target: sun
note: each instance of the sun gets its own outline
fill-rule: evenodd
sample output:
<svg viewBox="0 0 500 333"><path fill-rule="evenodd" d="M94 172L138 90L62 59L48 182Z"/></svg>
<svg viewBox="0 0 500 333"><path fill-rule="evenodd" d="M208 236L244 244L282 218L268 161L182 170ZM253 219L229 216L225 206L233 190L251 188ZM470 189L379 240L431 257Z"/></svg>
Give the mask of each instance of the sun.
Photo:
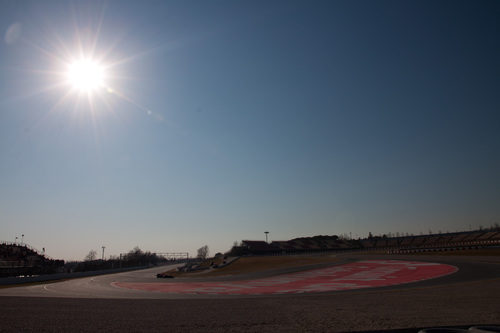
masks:
<svg viewBox="0 0 500 333"><path fill-rule="evenodd" d="M97 62L90 59L80 59L69 64L67 69L66 76L69 84L75 89L81 92L85 92L89 93L100 88L104 87L105 76L105 72L104 67Z"/></svg>
<svg viewBox="0 0 500 333"><path fill-rule="evenodd" d="M113 113L117 113L116 106L120 102L126 102L143 111L149 116L153 116L159 121L163 121L163 117L147 108L136 101L127 92L123 91L120 85L124 78L133 78L123 73L123 65L133 61L154 50L147 50L137 54L130 54L119 56L120 52L115 50L115 44L106 48L101 48L103 43L99 43L99 29L94 33L89 27L84 34L76 27L74 41L66 40L55 32L53 36L53 41L40 45L34 41L29 43L33 50L44 55L45 68L34 69L33 73L46 76L49 81L41 86L36 93L48 93L55 90L59 96L49 111L60 110L69 111L75 115L90 114L94 123L99 115L103 110ZM51 46L47 49L45 45Z"/></svg>

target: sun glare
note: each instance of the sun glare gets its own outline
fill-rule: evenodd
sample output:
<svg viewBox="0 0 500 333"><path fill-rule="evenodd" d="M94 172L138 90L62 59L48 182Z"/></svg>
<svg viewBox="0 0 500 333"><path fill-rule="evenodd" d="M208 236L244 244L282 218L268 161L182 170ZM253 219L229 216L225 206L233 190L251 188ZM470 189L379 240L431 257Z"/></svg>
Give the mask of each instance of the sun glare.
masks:
<svg viewBox="0 0 500 333"><path fill-rule="evenodd" d="M98 63L94 61L86 59L83 59L72 63L68 66L67 77L69 84L74 88L80 91L85 92L90 92L104 86L104 70L102 66Z"/></svg>
<svg viewBox="0 0 500 333"><path fill-rule="evenodd" d="M129 103L145 112L149 116L153 116L160 121L164 121L160 114L155 114L147 108L138 103L130 96L122 91L120 86L121 78L125 77L121 65L132 61L150 51L129 55L123 58L115 58L119 53L114 50L114 44L108 48L100 48L99 37L99 29L94 33L90 30L83 30L75 29L75 41L66 41L55 32L53 38L54 42L46 44L51 48L45 48L35 42L28 41L33 48L47 57L45 61L46 68L34 70L34 73L45 75L50 81L41 87L37 94L55 90L61 95L50 111L60 109L66 111L72 107L73 113L88 112L95 122L98 114L104 109L115 114L115 105L120 100Z"/></svg>

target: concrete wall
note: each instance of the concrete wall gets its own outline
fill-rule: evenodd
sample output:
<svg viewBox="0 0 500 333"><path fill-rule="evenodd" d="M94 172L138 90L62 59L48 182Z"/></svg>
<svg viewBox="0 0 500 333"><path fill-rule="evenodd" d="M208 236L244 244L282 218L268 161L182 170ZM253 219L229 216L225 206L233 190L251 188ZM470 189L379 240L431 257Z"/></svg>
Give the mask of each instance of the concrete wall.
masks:
<svg viewBox="0 0 500 333"><path fill-rule="evenodd" d="M92 271L83 272L65 273L60 273L43 275L28 277L10 277L0 278L0 285L7 285L27 283L49 281L65 279L100 275L116 273L129 271L149 268L154 266L145 266L141 267L131 267L111 269L106 270Z"/></svg>

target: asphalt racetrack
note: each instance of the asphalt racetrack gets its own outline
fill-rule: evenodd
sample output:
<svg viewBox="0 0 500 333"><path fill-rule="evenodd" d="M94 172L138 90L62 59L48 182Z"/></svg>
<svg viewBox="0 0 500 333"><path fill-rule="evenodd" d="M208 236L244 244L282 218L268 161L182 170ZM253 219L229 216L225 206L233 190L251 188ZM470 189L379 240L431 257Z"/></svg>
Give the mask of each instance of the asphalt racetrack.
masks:
<svg viewBox="0 0 500 333"><path fill-rule="evenodd" d="M273 295L311 293L390 286L425 280L455 273L459 268L445 264L395 260L364 260L330 267L311 269L305 271L278 275L269 277L234 281L218 281L196 282L191 281L163 283L139 282L112 282L111 285L116 287L164 293L172 295Z"/></svg>
<svg viewBox="0 0 500 333"><path fill-rule="evenodd" d="M0 289L0 331L170 331L220 332L231 331L266 332L319 332L402 330L411 332L423 327L500 324L500 257L351 255L341 255L340 260L334 264L311 267L306 271L285 270L211 279L156 279L156 273L166 271L168 267L163 267L28 286Z"/></svg>

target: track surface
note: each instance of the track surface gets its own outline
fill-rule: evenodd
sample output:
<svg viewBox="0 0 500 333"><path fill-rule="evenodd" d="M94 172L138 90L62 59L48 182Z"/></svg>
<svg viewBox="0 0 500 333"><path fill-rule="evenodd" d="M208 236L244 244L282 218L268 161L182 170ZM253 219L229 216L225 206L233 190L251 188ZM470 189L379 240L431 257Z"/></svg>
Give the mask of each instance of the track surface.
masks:
<svg viewBox="0 0 500 333"><path fill-rule="evenodd" d="M155 283L127 282L112 282L113 286L138 290L156 291L171 294L182 294L231 295L269 295L320 292L359 289L373 287L389 286L430 279L454 273L458 270L455 266L433 263L387 260L370 260L295 273L285 274L272 277L250 280L215 282Z"/></svg>
<svg viewBox="0 0 500 333"><path fill-rule="evenodd" d="M271 276L261 273L229 277L219 277L209 281L205 279L179 279L171 280L157 279L156 274L172 267L166 266L143 270L75 279L48 284L41 284L25 287L19 287L0 290L0 296L60 297L83 298L132 298L139 299L189 298L252 295L273 295L303 293L331 292L356 289L395 286L412 282L418 282L451 274L456 272L457 268L451 265L428 262L393 260L369 260L359 261L347 257L344 261L336 262L328 265L320 264L317 268L304 271L292 272L286 269L273 271Z"/></svg>
<svg viewBox="0 0 500 333"><path fill-rule="evenodd" d="M313 332L358 331L405 328L412 328L451 325L500 324L500 258L493 258L433 257L345 256L345 263L361 260L390 259L438 262L460 267L456 273L424 281L379 288L367 288L355 291L341 291L295 295L249 296L213 295L171 295L166 293L113 287L112 282L126 282L159 283L154 274L165 269L161 268L65 281L57 283L15 288L0 289L0 331L191 331L204 332L230 331L271 332L309 331Z"/></svg>

